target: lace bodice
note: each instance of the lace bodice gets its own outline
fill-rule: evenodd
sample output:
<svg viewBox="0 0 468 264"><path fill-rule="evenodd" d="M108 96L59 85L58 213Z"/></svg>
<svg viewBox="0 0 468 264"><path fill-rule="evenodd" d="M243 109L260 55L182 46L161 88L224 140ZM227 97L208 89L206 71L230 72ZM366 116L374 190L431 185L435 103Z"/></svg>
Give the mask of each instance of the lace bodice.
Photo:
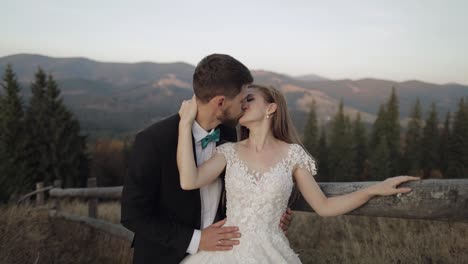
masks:
<svg viewBox="0 0 468 264"><path fill-rule="evenodd" d="M227 162L225 181L227 196L227 221L225 226L238 226L241 233L240 244L229 251L200 251L196 254L188 256L182 263L187 264L213 264L217 263L234 264L264 264L277 263L300 264L301 262L298 256L290 247L288 240L279 226L281 216L285 212L293 185L293 171L299 167L307 169L312 175L316 174L316 163L304 150L300 145L294 144L289 145L287 155L279 162L264 172L258 172L250 169L237 154L235 143L226 143L216 148L216 152L223 154Z"/></svg>
<svg viewBox="0 0 468 264"><path fill-rule="evenodd" d="M235 143L226 143L216 148L216 152L222 153L227 161L226 174L225 178L227 201L227 216L228 224L238 226L243 234L247 232L262 233L280 232L279 225L281 216L285 212L292 189L293 185L293 173L295 169L299 167L307 169L312 175L316 175L316 163L304 150L300 145L294 144L289 144L287 155L279 162L274 165L264 172L258 172L249 168L238 155Z"/></svg>

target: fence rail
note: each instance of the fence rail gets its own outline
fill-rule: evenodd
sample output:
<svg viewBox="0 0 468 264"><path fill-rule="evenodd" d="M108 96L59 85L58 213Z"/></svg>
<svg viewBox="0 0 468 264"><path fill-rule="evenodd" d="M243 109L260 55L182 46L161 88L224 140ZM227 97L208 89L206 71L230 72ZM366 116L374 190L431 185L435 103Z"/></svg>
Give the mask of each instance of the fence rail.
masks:
<svg viewBox="0 0 468 264"><path fill-rule="evenodd" d="M18 203L28 201L32 196L36 195L36 206L42 206L45 204L44 193L48 192L50 198L54 200L53 206L49 212L49 216L55 218L59 218L74 222L83 223L96 229L131 242L134 233L119 224L114 224L97 218L98 205L99 199L114 200L119 200L121 197L123 186L111 187L96 187L96 178L89 178L87 184L88 188L72 188L62 189L62 184L60 180L54 181L54 186L49 186L44 188L42 183L36 183L36 190L21 197L18 201ZM88 206L88 216L76 215L61 211L60 204L60 200L68 198L78 198L87 200Z"/></svg>
<svg viewBox="0 0 468 264"><path fill-rule="evenodd" d="M468 179L448 179L440 180L431 179L404 183L400 187L412 187L412 192L398 196L375 197L361 207L347 214L376 217L385 217L450 221L461 222L468 222ZM109 199L120 200L122 193L123 186L113 187L96 187L96 179L91 177L88 181L88 188L75 188L61 189L61 181L55 181L53 186L43 187L42 183L36 184L36 191L26 194L17 203L27 201L36 195L36 206L44 206L44 193L48 191L50 197L55 200L54 208L48 213L52 217L57 217L86 224L100 230L130 241L134 234L119 224L113 224L102 220L96 219L99 199ZM332 182L318 184L327 197L331 197L346 194L367 187L377 182ZM77 198L86 199L88 203L88 216L78 216L60 211L59 200L63 198ZM292 210L314 212L301 196L292 206Z"/></svg>
<svg viewBox="0 0 468 264"><path fill-rule="evenodd" d="M119 186L120 187L107 187L75 188L67 188L69 189L55 188L50 190L49 195L56 198L90 198L113 199L120 199L123 187Z"/></svg>
<svg viewBox="0 0 468 264"><path fill-rule="evenodd" d="M53 186L46 186L48 187L40 188L40 187L38 188L34 191L25 195L18 200L17 203L20 203L26 200L35 195L37 195L36 198L37 203L41 203L43 202L39 201L43 195L44 192L53 189Z"/></svg>
<svg viewBox="0 0 468 264"><path fill-rule="evenodd" d="M413 219L438 220L451 221L468 222L468 179L446 179L442 180L432 179L409 182L400 185L400 187L409 187L413 190L409 193L398 196L375 197L359 208L347 214L376 217L387 217ZM347 183L342 182L338 183L319 183L320 187L327 197L331 197L353 192L376 183L377 182L351 182ZM303 211L313 211L302 197L294 204L293 209Z"/></svg>

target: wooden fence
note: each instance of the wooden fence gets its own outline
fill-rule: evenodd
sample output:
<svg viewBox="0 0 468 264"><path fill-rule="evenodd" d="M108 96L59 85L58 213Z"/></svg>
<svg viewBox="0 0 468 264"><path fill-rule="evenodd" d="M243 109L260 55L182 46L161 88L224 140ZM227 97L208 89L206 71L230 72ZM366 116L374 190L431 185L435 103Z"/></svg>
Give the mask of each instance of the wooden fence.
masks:
<svg viewBox="0 0 468 264"><path fill-rule="evenodd" d="M356 215L378 217L385 217L415 219L436 220L462 222L468 222L468 179L428 179L426 180L408 182L400 185L399 187L409 187L413 190L409 193L398 196L375 197L369 201L363 206L347 214ZM352 192L376 183L378 182L352 182L346 183L342 182L334 183L319 183L322 190L328 197L336 196ZM292 209L303 211L313 211L301 197L294 205Z"/></svg>
<svg viewBox="0 0 468 264"><path fill-rule="evenodd" d="M442 180L431 179L404 183L400 187L412 187L412 192L398 196L375 197L363 206L349 213L355 215L378 217L385 217L463 222L468 222L468 179L446 179ZM73 188L61 189L61 181L55 181L53 186L44 187L42 183L37 183L36 190L22 197L18 202L24 202L35 196L36 200L36 206L43 206L45 202L45 192L48 192L50 198L55 200L54 205L49 212L50 217L57 217L86 224L100 230L130 241L134 234L119 224L113 224L96 218L99 199L120 200L123 187L96 187L96 179L91 177L88 181L88 188ZM330 183L318 183L327 197L337 196L355 191L376 183L377 182L334 182ZM61 211L59 200L63 198L78 198L87 200L88 206L88 216L79 216ZM292 206L292 210L314 212L300 196Z"/></svg>
<svg viewBox="0 0 468 264"><path fill-rule="evenodd" d="M48 191L49 198L53 201L53 205L49 212L50 217L66 219L66 220L76 222L83 223L99 230L124 239L130 241L133 239L133 232L132 232L119 224L114 224L97 218L98 212L98 205L99 199L112 200L120 200L123 187L96 187L96 178L89 178L87 184L87 188L72 188L62 189L62 182L59 180L54 181L54 185L52 186L43 187L43 183L36 183L36 191L27 194L20 199L17 203L22 203L35 196L36 200L35 206L42 207L45 205L45 195ZM65 198L76 198L86 200L88 205L88 212L87 216L77 215L62 211L60 207L60 200Z"/></svg>

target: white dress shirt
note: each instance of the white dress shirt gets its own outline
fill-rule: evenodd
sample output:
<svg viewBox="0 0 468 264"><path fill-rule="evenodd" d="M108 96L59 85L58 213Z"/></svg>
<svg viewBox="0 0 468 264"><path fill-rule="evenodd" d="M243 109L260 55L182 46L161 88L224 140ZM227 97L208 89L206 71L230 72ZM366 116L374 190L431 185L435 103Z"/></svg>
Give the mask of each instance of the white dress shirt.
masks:
<svg viewBox="0 0 468 264"><path fill-rule="evenodd" d="M212 224L216 216L221 194L222 186L221 179L217 178L215 181L208 185L200 188L201 206L201 228L203 229ZM205 149L202 149L201 140L206 136L214 132L214 128L209 132L205 131L195 120L192 127L192 132L195 142L196 159L197 165L200 165L211 157L216 147L216 143L212 141L208 143ZM194 232L191 241L187 250L188 253L193 254L197 253L201 238L201 230L194 230Z"/></svg>

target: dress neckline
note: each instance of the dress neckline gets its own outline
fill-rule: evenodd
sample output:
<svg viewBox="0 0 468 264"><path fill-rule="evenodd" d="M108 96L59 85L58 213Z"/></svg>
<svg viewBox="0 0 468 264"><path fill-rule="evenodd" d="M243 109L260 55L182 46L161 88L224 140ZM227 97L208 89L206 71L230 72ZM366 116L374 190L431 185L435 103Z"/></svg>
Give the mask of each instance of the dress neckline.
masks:
<svg viewBox="0 0 468 264"><path fill-rule="evenodd" d="M245 167L246 173L251 175L252 176L258 181L264 175L270 173L275 169L282 164L283 164L290 158L293 144L288 144L287 151L286 155L267 169L263 171L260 171L253 169L241 158L240 157L236 148L237 144L233 144L232 147L234 154L235 157L242 166Z"/></svg>

